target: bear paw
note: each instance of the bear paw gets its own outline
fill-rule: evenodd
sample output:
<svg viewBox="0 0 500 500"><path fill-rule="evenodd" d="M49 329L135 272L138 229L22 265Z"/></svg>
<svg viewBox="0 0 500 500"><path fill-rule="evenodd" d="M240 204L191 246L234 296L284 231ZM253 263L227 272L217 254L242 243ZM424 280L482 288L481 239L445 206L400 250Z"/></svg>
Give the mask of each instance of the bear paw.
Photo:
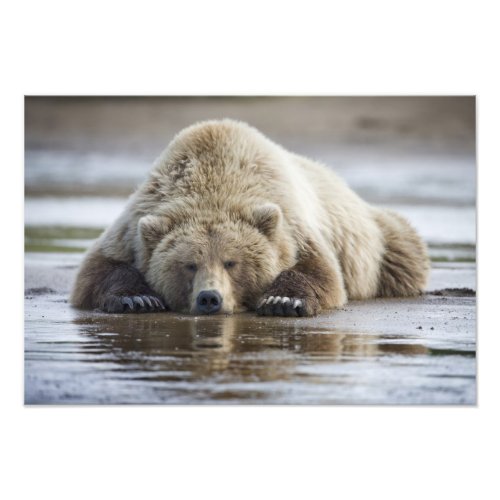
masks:
<svg viewBox="0 0 500 500"><path fill-rule="evenodd" d="M258 315L267 316L290 316L294 317L301 316L310 316L315 314L315 311L309 299L291 297L269 296L261 299L256 310Z"/></svg>
<svg viewBox="0 0 500 500"><path fill-rule="evenodd" d="M167 309L163 303L159 298L152 295L120 296L112 295L105 299L101 308L104 312L111 313L128 313L151 312L156 312Z"/></svg>

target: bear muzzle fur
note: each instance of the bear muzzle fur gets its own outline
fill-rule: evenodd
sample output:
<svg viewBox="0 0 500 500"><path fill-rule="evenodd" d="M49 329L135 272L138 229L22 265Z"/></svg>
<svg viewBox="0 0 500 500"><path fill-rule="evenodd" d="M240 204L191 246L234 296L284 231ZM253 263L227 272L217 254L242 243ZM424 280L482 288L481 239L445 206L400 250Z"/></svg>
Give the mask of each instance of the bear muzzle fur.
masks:
<svg viewBox="0 0 500 500"><path fill-rule="evenodd" d="M231 282L229 277L223 269L215 268L211 269L207 268L198 270L193 282L193 290L191 296L191 304L190 313L194 315L205 314L231 314L234 312L235 304Z"/></svg>

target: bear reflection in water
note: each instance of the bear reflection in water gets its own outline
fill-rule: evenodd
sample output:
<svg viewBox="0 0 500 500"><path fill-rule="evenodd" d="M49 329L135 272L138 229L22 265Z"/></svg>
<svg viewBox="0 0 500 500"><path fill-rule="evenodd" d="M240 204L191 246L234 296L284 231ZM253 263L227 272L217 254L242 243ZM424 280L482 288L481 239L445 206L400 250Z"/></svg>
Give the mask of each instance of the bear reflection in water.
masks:
<svg viewBox="0 0 500 500"><path fill-rule="evenodd" d="M248 314L224 316L186 317L148 314L144 315L126 315L100 316L89 322L88 317L75 320L81 332L93 339L87 348L92 356L99 350L101 358L120 364L124 370L149 380L168 380L201 379L219 375L230 381L268 381L285 380L295 376L295 370L299 364L312 360L317 364L376 357L387 353L426 354L428 349L418 344L401 344L392 342L375 335L332 330L310 325L306 319L292 321L281 319L258 319Z"/></svg>

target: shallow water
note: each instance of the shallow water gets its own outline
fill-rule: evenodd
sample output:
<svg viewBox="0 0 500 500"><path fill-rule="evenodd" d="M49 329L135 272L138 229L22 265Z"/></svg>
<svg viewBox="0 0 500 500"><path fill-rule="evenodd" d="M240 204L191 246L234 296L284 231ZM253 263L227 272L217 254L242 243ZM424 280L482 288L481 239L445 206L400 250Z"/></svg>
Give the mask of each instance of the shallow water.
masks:
<svg viewBox="0 0 500 500"><path fill-rule="evenodd" d="M474 323L475 299L467 298L444 302L435 298L415 302L387 301L350 304L348 309L313 319L260 318L251 314L211 317L184 317L173 314L111 315L78 312L68 307L64 296L54 294L28 295L26 301L25 356L25 403L94 404L145 403L174 404L475 404L475 338L469 333ZM460 320L448 326L438 318L439 308L460 311ZM393 318L391 329L383 327L389 318ZM428 317L427 322L422 321L422 312Z"/></svg>

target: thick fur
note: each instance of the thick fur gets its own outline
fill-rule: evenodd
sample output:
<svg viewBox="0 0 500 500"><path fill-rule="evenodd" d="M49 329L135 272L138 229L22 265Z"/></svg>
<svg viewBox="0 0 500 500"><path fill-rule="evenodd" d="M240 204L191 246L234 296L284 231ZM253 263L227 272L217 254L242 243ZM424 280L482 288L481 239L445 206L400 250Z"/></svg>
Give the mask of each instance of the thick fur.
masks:
<svg viewBox="0 0 500 500"><path fill-rule="evenodd" d="M349 299L364 299L380 296L410 296L420 294L425 285L429 268L426 247L412 227L399 215L369 206L328 168L306 158L288 152L248 125L229 120L198 123L182 131L157 160L145 183L131 197L122 215L99 239L89 251L79 272L71 299L73 305L83 308L98 308L111 312L134 310L157 310L156 302L178 312L197 313L196 296L203 290L216 289L223 298L222 314L249 309L267 315L314 315L322 309L342 306ZM127 307L129 297L154 297L153 306Z"/></svg>

